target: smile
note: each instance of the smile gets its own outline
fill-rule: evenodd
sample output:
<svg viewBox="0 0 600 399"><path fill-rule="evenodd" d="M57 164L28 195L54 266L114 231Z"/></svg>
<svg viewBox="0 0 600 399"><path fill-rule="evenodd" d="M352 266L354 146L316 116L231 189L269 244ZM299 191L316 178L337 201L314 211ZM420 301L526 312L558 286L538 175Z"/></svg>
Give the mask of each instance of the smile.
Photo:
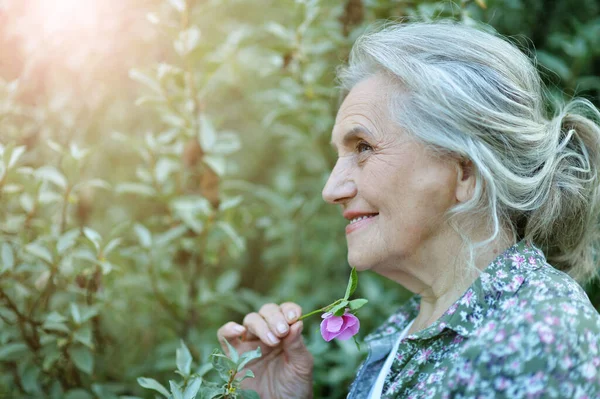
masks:
<svg viewBox="0 0 600 399"><path fill-rule="evenodd" d="M379 214L373 214L371 215L364 215L356 217L350 220L349 224L346 227L346 234L349 234L371 223L378 215Z"/></svg>

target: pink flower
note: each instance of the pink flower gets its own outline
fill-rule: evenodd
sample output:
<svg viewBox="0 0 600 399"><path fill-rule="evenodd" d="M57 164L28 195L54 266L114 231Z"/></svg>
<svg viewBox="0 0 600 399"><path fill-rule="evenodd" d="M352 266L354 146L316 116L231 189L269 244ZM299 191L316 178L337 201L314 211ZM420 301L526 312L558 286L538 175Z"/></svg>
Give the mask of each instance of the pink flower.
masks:
<svg viewBox="0 0 600 399"><path fill-rule="evenodd" d="M323 320L320 326L322 336L324 340L328 342L335 338L342 340L348 340L359 332L360 325L359 319L354 315L347 312L342 316L335 316L329 312L322 315Z"/></svg>

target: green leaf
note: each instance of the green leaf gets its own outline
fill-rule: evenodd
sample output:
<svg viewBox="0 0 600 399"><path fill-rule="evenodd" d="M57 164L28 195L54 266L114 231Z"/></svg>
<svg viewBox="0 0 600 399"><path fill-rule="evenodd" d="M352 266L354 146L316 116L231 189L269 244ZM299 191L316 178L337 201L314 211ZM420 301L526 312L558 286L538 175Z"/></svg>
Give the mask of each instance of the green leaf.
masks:
<svg viewBox="0 0 600 399"><path fill-rule="evenodd" d="M67 318L55 311L53 311L46 316L46 322L56 322L60 323L68 321L67 320Z"/></svg>
<svg viewBox="0 0 600 399"><path fill-rule="evenodd" d="M49 322L47 321L43 323L42 328L45 330L61 332L69 334L71 332L70 331L66 324L65 324L61 322Z"/></svg>
<svg viewBox="0 0 600 399"><path fill-rule="evenodd" d="M154 241L156 246L163 246L183 236L188 230L187 225L182 224L173 228L159 235L157 235Z"/></svg>
<svg viewBox="0 0 600 399"><path fill-rule="evenodd" d="M33 394L37 397L41 396L41 392L40 380L39 376L42 370L36 365L28 362L21 369L20 375L22 384L26 392Z"/></svg>
<svg viewBox="0 0 600 399"><path fill-rule="evenodd" d="M255 378L255 377L254 373L250 370L246 370L246 371L243 377L237 380L240 381L240 382L248 378Z"/></svg>
<svg viewBox="0 0 600 399"><path fill-rule="evenodd" d="M47 372L47 371L51 370L54 365L62 356L60 349L55 346L51 347L49 347L45 352L45 354L42 365L43 370Z"/></svg>
<svg viewBox="0 0 600 399"><path fill-rule="evenodd" d="M68 319L56 312L51 312L46 318L46 319L42 325L43 330L47 330L61 332L68 334L72 331L70 330L65 323Z"/></svg>
<svg viewBox="0 0 600 399"><path fill-rule="evenodd" d="M367 299L359 298L360 299L356 299L349 302L349 306L351 310L357 310L359 309L367 303L368 303L368 300Z"/></svg>
<svg viewBox="0 0 600 399"><path fill-rule="evenodd" d="M357 349L359 351L361 350L359 341L357 340L356 336L357 335L353 336L353 339Z"/></svg>
<svg viewBox="0 0 600 399"><path fill-rule="evenodd" d="M201 220L213 212L210 204L206 198L186 196L178 198L171 203L175 214L177 215L184 224L195 232L198 233L202 232L204 227L203 221Z"/></svg>
<svg viewBox="0 0 600 399"><path fill-rule="evenodd" d="M139 377L137 380L138 384L144 388L154 390L158 392L167 398L171 397L167 389L157 381L151 378Z"/></svg>
<svg viewBox="0 0 600 399"><path fill-rule="evenodd" d="M2 260L2 264L0 267L0 273L5 271L8 270L12 270L14 267L14 258L13 251L11 245L6 242L2 244L2 251L1 256Z"/></svg>
<svg viewBox="0 0 600 399"><path fill-rule="evenodd" d="M102 239L100 234L91 228L85 227L83 229L84 234L94 245L97 251L101 250L100 249Z"/></svg>
<svg viewBox="0 0 600 399"><path fill-rule="evenodd" d="M348 307L349 302L345 300L344 300L329 310L334 316L342 316L345 312L347 305Z"/></svg>
<svg viewBox="0 0 600 399"><path fill-rule="evenodd" d="M188 385L185 390L183 394L183 399L194 399L198 393L200 389L202 383L202 379L200 378L195 378L190 382L188 382Z"/></svg>
<svg viewBox="0 0 600 399"><path fill-rule="evenodd" d="M0 360L15 360L21 358L24 354L28 352L28 346L24 343L10 343L0 347Z"/></svg>
<svg viewBox="0 0 600 399"><path fill-rule="evenodd" d="M213 369L213 365L210 363L207 363L200 365L195 373L197 376L201 377L205 375L208 372Z"/></svg>
<svg viewBox="0 0 600 399"><path fill-rule="evenodd" d="M223 176L226 171L226 161L224 157L219 155L208 155L203 158L203 161L219 176Z"/></svg>
<svg viewBox="0 0 600 399"><path fill-rule="evenodd" d="M104 247L103 252L102 250L104 256L106 257L121 243L122 239L120 238L116 238L111 240L110 240L106 246Z"/></svg>
<svg viewBox="0 0 600 399"><path fill-rule="evenodd" d="M74 389L69 391L64 397L64 399L94 399L94 396L85 390L81 389L77 388L79 389Z"/></svg>
<svg viewBox="0 0 600 399"><path fill-rule="evenodd" d="M201 387L200 391L200 395L199 399L211 399L218 398L220 399L224 397L225 392L223 387L210 382L208 383L205 382Z"/></svg>
<svg viewBox="0 0 600 399"><path fill-rule="evenodd" d="M73 334L73 338L87 347L91 349L94 349L94 347L92 339L92 332L90 324L89 323L76 330Z"/></svg>
<svg viewBox="0 0 600 399"><path fill-rule="evenodd" d="M200 30L197 26L193 26L181 32L180 32L178 37L174 43L174 47L177 53L182 57L187 55L195 50L198 46L200 42L201 34Z"/></svg>
<svg viewBox="0 0 600 399"><path fill-rule="evenodd" d="M121 183L116 186L115 190L117 194L134 194L145 197L154 197L156 194L156 190L151 186L146 184L140 183Z"/></svg>
<svg viewBox="0 0 600 399"><path fill-rule="evenodd" d="M106 181L101 179L95 178L96 179L92 179L81 182L77 184L73 187L73 191L77 191L82 189L85 188L99 188L108 190L111 189L111 185L107 182Z"/></svg>
<svg viewBox="0 0 600 399"><path fill-rule="evenodd" d="M355 291L357 287L358 283L358 278L357 273L355 268L353 267L351 271L351 273L346 292L344 296L344 299L349 299L349 298Z"/></svg>
<svg viewBox="0 0 600 399"><path fill-rule="evenodd" d="M168 1L173 8L180 12L181 12L185 11L186 7L186 4L185 0L168 0Z"/></svg>
<svg viewBox="0 0 600 399"><path fill-rule="evenodd" d="M234 362L237 364L240 358L238 353L236 349L225 339L224 340L229 351L229 356L233 362Z"/></svg>
<svg viewBox="0 0 600 399"><path fill-rule="evenodd" d="M81 160L87 156L89 154L90 150L89 149L85 149L79 148L78 144L72 143L70 145L70 155L76 160Z"/></svg>
<svg viewBox="0 0 600 399"><path fill-rule="evenodd" d="M229 155L234 153L240 150L242 146L239 136L235 133L231 132L221 132L219 136L214 144L208 151L214 154L223 155Z"/></svg>
<svg viewBox="0 0 600 399"><path fill-rule="evenodd" d="M224 211L229 209L234 208L241 204L243 200L243 196L236 196L234 197L225 199L220 203L219 208L220 211Z"/></svg>
<svg viewBox="0 0 600 399"><path fill-rule="evenodd" d="M175 382L170 380L169 382L170 390L171 388L172 399L183 399L183 394L180 387Z"/></svg>
<svg viewBox="0 0 600 399"><path fill-rule="evenodd" d="M238 251L243 251L245 248L245 242L242 236L234 229L232 225L224 221L220 221L215 224L232 240Z"/></svg>
<svg viewBox="0 0 600 399"><path fill-rule="evenodd" d="M247 364L253 360L260 358L262 355L260 347L257 347L256 350L243 353L240 357L240 358L239 362L237 366L237 371L241 371Z"/></svg>
<svg viewBox="0 0 600 399"><path fill-rule="evenodd" d="M45 261L50 264L52 263L52 255L48 249L39 243L35 242L29 244L25 246L25 250L36 257Z"/></svg>
<svg viewBox="0 0 600 399"><path fill-rule="evenodd" d="M134 230L136 234L141 246L146 249L151 247L152 245L152 236L149 230L144 226L142 224L136 223L134 226Z"/></svg>
<svg viewBox="0 0 600 399"><path fill-rule="evenodd" d="M154 174L158 183L163 184L167 181L172 173L177 172L180 168L180 164L172 159L164 157L159 159L156 163L154 170Z"/></svg>
<svg viewBox="0 0 600 399"><path fill-rule="evenodd" d="M38 179L51 182L63 189L66 189L68 183L64 174L59 171L55 167L49 166L42 166L35 171L35 175Z"/></svg>
<svg viewBox="0 0 600 399"><path fill-rule="evenodd" d="M73 321L77 324L81 324L81 318L79 309L77 304L75 303L70 303L70 309Z"/></svg>
<svg viewBox="0 0 600 399"><path fill-rule="evenodd" d="M77 368L87 374L92 374L94 366L94 358L92 353L88 347L82 346L69 346L68 352L70 357Z"/></svg>
<svg viewBox="0 0 600 399"><path fill-rule="evenodd" d="M238 270L229 270L220 275L216 282L215 288L218 293L228 293L234 290L238 285L240 281L240 274Z"/></svg>
<svg viewBox="0 0 600 399"><path fill-rule="evenodd" d="M23 193L20 197L19 199L21 207L28 213L29 213L33 212L35 205L33 199L29 194L25 193Z"/></svg>
<svg viewBox="0 0 600 399"><path fill-rule="evenodd" d="M210 152L217 140L217 137L215 129L212 123L208 117L204 114L202 114L199 119L200 119L200 128L198 136L199 136L199 143L202 148L205 152Z"/></svg>
<svg viewBox="0 0 600 399"><path fill-rule="evenodd" d="M26 149L26 147L24 146L20 146L15 148L14 148L11 154L10 159L7 166L8 169L12 168L18 161L21 156L22 156Z"/></svg>
<svg viewBox="0 0 600 399"><path fill-rule="evenodd" d="M80 229L76 228L66 232L61 236L57 242L56 247L57 252L61 255L65 253L65 251L72 247L75 243L80 234Z"/></svg>
<svg viewBox="0 0 600 399"><path fill-rule="evenodd" d="M162 94L162 89L160 85L156 80L140 71L136 69L131 69L129 72L129 77L133 80L149 88L158 94Z"/></svg>
<svg viewBox="0 0 600 399"><path fill-rule="evenodd" d="M233 369L234 371L236 368L236 364L228 357L223 354L219 351L215 350L211 356L211 362L214 368L218 373L223 380L227 381L229 378L229 371Z"/></svg>
<svg viewBox="0 0 600 399"><path fill-rule="evenodd" d="M256 391L252 390L239 390L239 391L241 395L241 399L260 399L260 397Z"/></svg>
<svg viewBox="0 0 600 399"><path fill-rule="evenodd" d="M181 375L185 377L189 376L191 368L192 358L191 354L185 343L181 339L180 346L176 351L176 360L177 368Z"/></svg>
<svg viewBox="0 0 600 399"><path fill-rule="evenodd" d="M104 399L126 399L118 396L114 393L115 389L111 387L110 383L105 384L93 383L91 385L91 389L98 399Z"/></svg>
<svg viewBox="0 0 600 399"><path fill-rule="evenodd" d="M90 319L98 315L99 311L97 306L84 306L84 307L80 309L81 317L80 316L81 323L84 323Z"/></svg>
<svg viewBox="0 0 600 399"><path fill-rule="evenodd" d="M47 139L47 144L51 149L60 154L62 154L64 150L64 148L58 143L53 140L49 139Z"/></svg>

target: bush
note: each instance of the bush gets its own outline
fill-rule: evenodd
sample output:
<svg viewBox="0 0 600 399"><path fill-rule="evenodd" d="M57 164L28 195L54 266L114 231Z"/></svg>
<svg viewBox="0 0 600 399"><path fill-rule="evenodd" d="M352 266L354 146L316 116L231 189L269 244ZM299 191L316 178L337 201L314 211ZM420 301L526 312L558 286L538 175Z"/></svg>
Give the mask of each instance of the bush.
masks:
<svg viewBox="0 0 600 399"><path fill-rule="evenodd" d="M215 380L219 373L208 366L217 343L215 331L225 321L238 319L267 302L296 301L308 311L332 302L344 287L348 272L342 222L337 210L325 205L319 194L334 160L328 142L338 102L334 68L345 60L352 43L368 24L382 17L457 18L466 23L489 22L504 35L526 34L533 42L513 38L535 53L541 69L555 96L580 94L600 104L600 6L594 0L584 1L575 9L570 3L517 0L442 2L422 1L402 2L347 0L341 3L312 0L170 0L98 2L94 11L72 4L68 15L63 1L45 9L41 0L28 2L29 8L15 0L0 5L0 52L6 55L0 62L0 257L0 392L10 397L89 398L153 397L137 383L140 376L165 381L173 378L177 348L187 348L196 361L187 372ZM363 354L351 343L325 344L313 324L309 324L304 334L316 361L315 398L343 398ZM358 294L373 299L361 314L363 333L373 328L410 294L384 279L364 273ZM590 286L588 291L597 307L600 298Z"/></svg>

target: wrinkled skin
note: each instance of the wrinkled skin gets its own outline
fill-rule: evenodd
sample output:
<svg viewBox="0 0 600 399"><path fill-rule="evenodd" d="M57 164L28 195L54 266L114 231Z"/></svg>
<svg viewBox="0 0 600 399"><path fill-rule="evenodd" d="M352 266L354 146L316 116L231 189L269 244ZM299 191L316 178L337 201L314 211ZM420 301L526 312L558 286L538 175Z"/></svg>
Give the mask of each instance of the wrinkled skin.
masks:
<svg viewBox="0 0 600 399"><path fill-rule="evenodd" d="M301 307L293 303L285 303L280 305L272 304L265 304L258 313L251 313L245 316L243 325L233 322L227 323L220 328L217 334L223 350L227 352L225 338L240 354L260 347L262 352L261 358L251 362L248 368L255 374L255 378L242 381L242 388L255 390L262 399L278 399L282 398L297 399L313 398L312 388L313 357L307 349L302 336L303 323L297 320L301 314Z"/></svg>

